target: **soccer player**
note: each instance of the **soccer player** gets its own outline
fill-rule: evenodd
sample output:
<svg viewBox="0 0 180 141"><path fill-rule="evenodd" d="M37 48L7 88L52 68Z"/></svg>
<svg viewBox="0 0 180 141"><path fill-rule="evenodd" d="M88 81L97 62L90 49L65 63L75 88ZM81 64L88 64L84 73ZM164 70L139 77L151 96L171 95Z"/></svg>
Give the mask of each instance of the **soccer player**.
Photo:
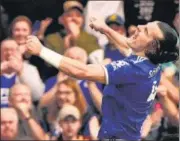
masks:
<svg viewBox="0 0 180 141"><path fill-rule="evenodd" d="M125 59L114 62L105 66L98 64L86 65L79 62L56 53L42 46L42 45L36 37L30 36L27 40L26 46L31 54L37 55L55 67L58 68L65 73L79 79L85 79L98 82L105 84L102 106L103 119L100 131L98 137L101 139L108 139L139 140L141 135L141 128L144 121L148 115L156 95L156 89L160 80L161 72L159 64L164 62L175 61L179 55L176 46L178 38L176 33L170 26L165 23L157 21L155 22L151 22L145 25L141 25L137 27L137 31L129 38L123 36L117 33L110 28L102 21L92 17L90 25L95 30L105 34L117 47L123 54L127 56Z"/></svg>

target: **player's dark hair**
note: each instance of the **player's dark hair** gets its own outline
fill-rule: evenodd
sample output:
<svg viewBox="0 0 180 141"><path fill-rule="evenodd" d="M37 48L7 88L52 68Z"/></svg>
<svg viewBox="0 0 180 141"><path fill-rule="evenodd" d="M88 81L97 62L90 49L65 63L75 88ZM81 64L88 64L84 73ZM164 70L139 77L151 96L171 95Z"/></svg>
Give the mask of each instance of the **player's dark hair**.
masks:
<svg viewBox="0 0 180 141"><path fill-rule="evenodd" d="M155 64L164 63L172 61L176 61L178 59L179 55L179 48L177 46L178 39L178 35L177 35L176 31L167 24L163 22L158 22L157 24L163 34L163 39L156 39L152 41L150 49L147 50L145 54L149 58L151 62Z"/></svg>

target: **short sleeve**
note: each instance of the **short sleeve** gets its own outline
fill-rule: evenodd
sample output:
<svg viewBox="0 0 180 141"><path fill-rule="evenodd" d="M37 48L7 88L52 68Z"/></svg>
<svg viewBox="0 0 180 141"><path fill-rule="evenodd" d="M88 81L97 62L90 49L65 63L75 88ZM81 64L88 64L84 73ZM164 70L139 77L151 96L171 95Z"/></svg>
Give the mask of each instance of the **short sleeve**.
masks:
<svg viewBox="0 0 180 141"><path fill-rule="evenodd" d="M123 60L119 60L121 61L115 61L109 64L104 67L106 78L106 84L127 84L134 83L139 80L136 80L138 74L139 73L134 71L138 71L135 69L137 68L132 65L134 64L131 64Z"/></svg>

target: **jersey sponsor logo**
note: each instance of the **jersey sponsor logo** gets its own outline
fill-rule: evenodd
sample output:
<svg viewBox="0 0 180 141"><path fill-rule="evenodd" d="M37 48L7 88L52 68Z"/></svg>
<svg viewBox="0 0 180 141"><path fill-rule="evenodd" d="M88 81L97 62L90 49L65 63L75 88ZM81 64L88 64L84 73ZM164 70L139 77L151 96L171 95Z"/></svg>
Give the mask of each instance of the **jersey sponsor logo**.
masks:
<svg viewBox="0 0 180 141"><path fill-rule="evenodd" d="M147 78L152 78L160 69L160 64L159 66L149 72L149 77Z"/></svg>
<svg viewBox="0 0 180 141"><path fill-rule="evenodd" d="M119 68L123 67L124 66L128 66L130 64L125 61L114 61L116 62L112 62L111 64L113 68L114 71L118 69Z"/></svg>

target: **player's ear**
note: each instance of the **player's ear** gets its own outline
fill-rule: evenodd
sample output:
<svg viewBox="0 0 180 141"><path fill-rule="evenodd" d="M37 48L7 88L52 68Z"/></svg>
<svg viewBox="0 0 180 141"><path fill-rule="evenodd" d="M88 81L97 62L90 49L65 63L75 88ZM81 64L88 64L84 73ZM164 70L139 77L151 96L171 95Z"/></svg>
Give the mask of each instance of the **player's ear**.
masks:
<svg viewBox="0 0 180 141"><path fill-rule="evenodd" d="M146 54L155 54L156 53L157 43L155 40L153 40L149 42L146 49L145 48L146 52L145 50Z"/></svg>

